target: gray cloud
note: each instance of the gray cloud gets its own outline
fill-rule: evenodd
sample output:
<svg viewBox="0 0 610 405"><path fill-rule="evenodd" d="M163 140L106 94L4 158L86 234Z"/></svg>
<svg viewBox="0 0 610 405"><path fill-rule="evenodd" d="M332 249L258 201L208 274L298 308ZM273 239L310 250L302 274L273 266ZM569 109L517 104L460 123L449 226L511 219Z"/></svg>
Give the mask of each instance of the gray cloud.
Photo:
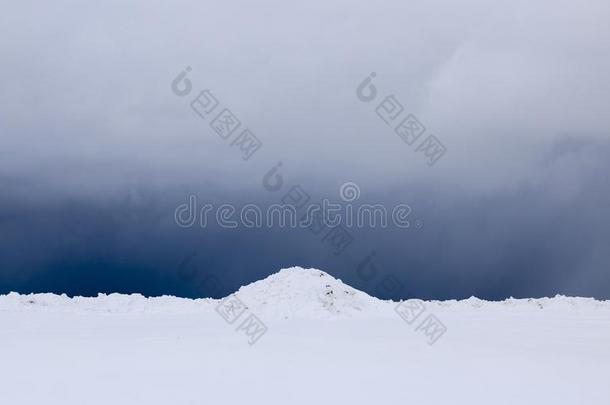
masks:
<svg viewBox="0 0 610 405"><path fill-rule="evenodd" d="M451 267L489 294L501 295L533 274L520 272L519 268L542 268L531 292L568 288L601 295L607 285L607 186L603 180L608 171L610 68L610 9L602 0L578 4L571 2L514 2L494 5L484 1L406 3L398 1L381 4L347 1L290 4L280 1L212 3L188 1L84 3L59 1L48 4L26 1L12 4L0 18L4 75L0 79L0 182L5 190L1 223L6 253L3 272L23 279L49 268L53 255L61 264L69 252L48 241L73 227L69 206L81 214L86 229L99 237L82 239L82 250L103 246L107 255L90 253L98 261L117 249L115 239L127 243L147 233L159 233L159 252L174 254L180 247L167 241L180 235L166 227L151 228L191 191L237 201L268 197L260 186L260 177L280 159L285 177L321 195L333 193L345 181L355 181L373 197L414 199L431 228L409 241L419 249L385 264L432 295L461 294L463 290L448 290L422 275L411 275L399 266L404 261L449 276ZM259 154L246 163L189 108L190 98L177 98L170 90L170 81L188 65L195 90L208 88L265 143ZM449 148L447 154L432 168L374 114L376 103L391 93ZM347 275L353 261L315 261L315 255L324 254L296 236L301 248L291 250L280 260L258 258L268 266L292 260L339 267ZM358 101L354 89L373 70L379 95L373 104ZM402 235L361 234L360 241L379 240L398 250ZM125 230L124 211L142 212ZM27 244L38 246L30 258ZM135 243L143 258L147 248ZM136 263L144 269L151 257ZM250 241L247 234L229 237ZM438 251L435 259L421 252ZM96 221L90 216L97 211L103 212Z"/></svg>

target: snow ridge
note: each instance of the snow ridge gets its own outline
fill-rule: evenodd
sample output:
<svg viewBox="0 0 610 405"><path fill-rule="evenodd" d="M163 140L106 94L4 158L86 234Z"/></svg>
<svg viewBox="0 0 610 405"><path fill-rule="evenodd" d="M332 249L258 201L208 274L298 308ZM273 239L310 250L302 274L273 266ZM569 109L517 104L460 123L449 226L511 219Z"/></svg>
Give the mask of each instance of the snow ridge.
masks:
<svg viewBox="0 0 610 405"><path fill-rule="evenodd" d="M388 303L353 288L323 271L315 269L305 269L298 267L293 267L281 270L262 280L257 281L241 288L236 292L237 296L249 305L258 313L276 318L324 318L353 317L363 313L376 312L383 309L387 309Z"/></svg>
<svg viewBox="0 0 610 405"><path fill-rule="evenodd" d="M235 293L254 313L266 319L331 319L361 317L382 317L395 316L394 309L396 302L381 300L349 286L321 270L293 267L284 269L265 278L242 287ZM30 294L24 295L13 292L7 295L0 295L0 311L85 311L119 313L133 312L174 313L196 313L213 311L220 300L207 298L199 299L178 298L171 296L152 297L148 298L138 294L100 294L96 297L69 297L65 295L47 294ZM532 298L520 299L510 298L503 301L487 301L472 297L464 300L424 301L428 308L445 309L449 311L470 308L483 311L487 308L562 309L577 309L586 308L610 310L610 300L602 301L591 298L571 297L558 295L552 298Z"/></svg>

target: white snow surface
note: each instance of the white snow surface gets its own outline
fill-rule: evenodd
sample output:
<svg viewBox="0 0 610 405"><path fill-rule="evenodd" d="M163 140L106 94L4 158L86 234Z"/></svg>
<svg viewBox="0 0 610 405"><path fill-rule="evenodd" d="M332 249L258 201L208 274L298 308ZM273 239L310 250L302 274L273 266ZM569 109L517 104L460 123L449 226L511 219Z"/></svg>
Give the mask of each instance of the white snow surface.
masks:
<svg viewBox="0 0 610 405"><path fill-rule="evenodd" d="M297 267L284 270L239 289L234 295L248 307L242 316L229 325L216 310L222 300L111 294L90 298L48 294L11 294L0 296L0 404L309 404L318 403L357 404L610 404L610 301L561 296L533 299L512 299L496 302L474 299L424 302L425 312L410 325L394 310L399 303L381 300L354 289L322 271ZM266 325L267 331L251 346L244 331L236 329L252 313ZM432 345L420 323L432 314L446 327L446 332Z"/></svg>
<svg viewBox="0 0 610 405"><path fill-rule="evenodd" d="M251 307L254 312L266 318L281 319L303 318L310 319L337 319L378 314L389 309L387 303L349 286L320 270L295 267L287 269L283 269L262 280L253 283L239 289L235 294Z"/></svg>

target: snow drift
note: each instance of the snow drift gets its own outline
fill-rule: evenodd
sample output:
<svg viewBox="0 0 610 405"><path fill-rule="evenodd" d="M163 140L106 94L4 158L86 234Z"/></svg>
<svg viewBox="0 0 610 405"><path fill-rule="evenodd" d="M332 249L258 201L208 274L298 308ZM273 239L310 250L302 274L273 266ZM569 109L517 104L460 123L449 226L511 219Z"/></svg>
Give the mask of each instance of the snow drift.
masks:
<svg viewBox="0 0 610 405"><path fill-rule="evenodd" d="M356 290L320 270L290 268L239 289L234 295L246 308L233 307L237 319L224 320L217 309L227 301L221 300L110 294L89 298L41 294L0 296L0 391L3 403L12 404L202 404L316 404L320 403L355 404L570 404L579 403L608 405L610 396L607 380L610 370L610 302L583 298L562 297L506 300L492 303L474 298L458 301L415 301L401 316L395 308L403 303L383 301ZM263 334L251 345L253 318L264 323Z"/></svg>
<svg viewBox="0 0 610 405"><path fill-rule="evenodd" d="M310 319L336 319L358 317L395 316L394 309L397 303L392 301L384 301L357 290L321 270L294 267L283 269L265 278L242 287L234 293L247 304L252 311L273 319L305 318ZM0 310L20 311L63 310L114 312L194 312L211 308L221 301L210 298L192 299L165 296L148 298L138 294L100 294L96 297L69 297L65 295L47 294L26 294L11 293L7 295L0 295ZM553 309L587 308L592 309L610 309L610 301L600 301L592 298L570 297L558 295L551 298L535 298L519 299L511 298L501 301L486 301L473 297L463 300L425 301L426 306L453 310L462 308L508 308Z"/></svg>

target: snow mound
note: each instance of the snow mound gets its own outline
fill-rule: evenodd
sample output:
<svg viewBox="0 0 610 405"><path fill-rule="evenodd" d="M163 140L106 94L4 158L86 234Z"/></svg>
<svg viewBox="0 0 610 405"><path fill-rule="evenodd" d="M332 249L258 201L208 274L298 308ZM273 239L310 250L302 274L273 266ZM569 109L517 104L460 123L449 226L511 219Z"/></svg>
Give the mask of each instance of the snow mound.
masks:
<svg viewBox="0 0 610 405"><path fill-rule="evenodd" d="M373 313L380 309L388 310L387 303L353 288L323 271L315 269L306 269L299 267L286 268L265 278L240 288L235 294L255 313L272 318L314 318L318 319L357 316L366 312Z"/></svg>
<svg viewBox="0 0 610 405"><path fill-rule="evenodd" d="M379 299L353 288L323 271L310 268L293 267L284 269L263 279L242 287L235 294L256 315L266 320L281 319L310 319L377 318L397 318L395 308L398 303ZM100 294L96 297L69 297L65 295L47 294L23 294L11 293L7 295L0 295L0 312L37 312L41 311L68 312L138 313L199 314L213 314L220 301L210 298L192 299L169 296L145 297L139 294ZM449 313L502 311L506 312L525 311L565 312L596 310L610 311L610 300L605 300L557 295L555 297L508 299L501 301L487 301L474 297L462 300L422 301L429 310Z"/></svg>

